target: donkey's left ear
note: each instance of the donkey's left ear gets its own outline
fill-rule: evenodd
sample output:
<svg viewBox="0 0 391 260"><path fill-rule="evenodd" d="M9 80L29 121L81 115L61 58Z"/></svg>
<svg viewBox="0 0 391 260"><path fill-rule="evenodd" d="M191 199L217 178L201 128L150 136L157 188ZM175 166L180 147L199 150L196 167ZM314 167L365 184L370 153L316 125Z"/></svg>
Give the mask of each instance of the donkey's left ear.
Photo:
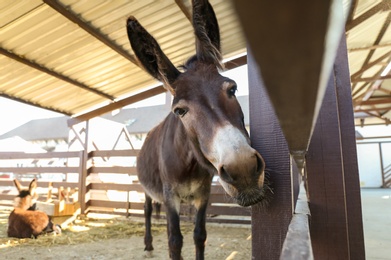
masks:
<svg viewBox="0 0 391 260"><path fill-rule="evenodd" d="M127 32L130 43L132 48L134 52L141 64L149 74L160 81L162 81L167 89L171 91L174 95L175 90L173 89L172 84L178 77L181 73L171 62L165 54L164 54L156 40L146 31L136 19L137 18L130 16L127 21Z"/></svg>
<svg viewBox="0 0 391 260"><path fill-rule="evenodd" d="M197 59L205 62L215 64L218 68L223 68L222 61L220 38L220 34L218 22L215 13L211 4L206 0L192 0L193 10L193 16L192 21L196 38L196 47Z"/></svg>

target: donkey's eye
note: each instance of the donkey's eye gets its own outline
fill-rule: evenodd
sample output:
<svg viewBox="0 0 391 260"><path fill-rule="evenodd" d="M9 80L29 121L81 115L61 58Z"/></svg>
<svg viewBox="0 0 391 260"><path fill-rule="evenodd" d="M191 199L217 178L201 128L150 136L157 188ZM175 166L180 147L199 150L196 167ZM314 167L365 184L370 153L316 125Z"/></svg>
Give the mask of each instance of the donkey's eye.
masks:
<svg viewBox="0 0 391 260"><path fill-rule="evenodd" d="M174 111L175 115L183 117L188 111L189 110L182 108L178 107L174 109Z"/></svg>
<svg viewBox="0 0 391 260"><path fill-rule="evenodd" d="M235 85L234 85L228 89L228 94L230 97L235 96L235 94L237 90L237 86Z"/></svg>

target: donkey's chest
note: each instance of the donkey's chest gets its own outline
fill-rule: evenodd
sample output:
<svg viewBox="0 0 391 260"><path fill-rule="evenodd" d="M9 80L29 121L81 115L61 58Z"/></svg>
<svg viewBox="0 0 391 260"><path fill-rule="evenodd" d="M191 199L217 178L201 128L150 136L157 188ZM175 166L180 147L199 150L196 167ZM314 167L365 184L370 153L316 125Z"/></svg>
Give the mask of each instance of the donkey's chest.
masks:
<svg viewBox="0 0 391 260"><path fill-rule="evenodd" d="M192 182L183 183L179 185L174 188L175 192L175 194L179 197L182 202L191 202L191 201L200 199L201 197L208 196L209 194L208 182L198 181L190 181Z"/></svg>

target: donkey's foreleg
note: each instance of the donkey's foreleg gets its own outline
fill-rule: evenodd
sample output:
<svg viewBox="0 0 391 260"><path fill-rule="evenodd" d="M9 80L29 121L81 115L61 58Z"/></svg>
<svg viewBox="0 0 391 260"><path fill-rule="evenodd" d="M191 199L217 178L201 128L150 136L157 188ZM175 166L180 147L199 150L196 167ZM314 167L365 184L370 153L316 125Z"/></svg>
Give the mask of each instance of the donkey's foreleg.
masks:
<svg viewBox="0 0 391 260"><path fill-rule="evenodd" d="M171 198L166 199L165 203L166 209L167 222L168 242L170 258L174 260L179 260L183 259L181 256L181 251L183 244L183 237L180 230L180 220L179 216L180 200L174 196L168 196Z"/></svg>
<svg viewBox="0 0 391 260"><path fill-rule="evenodd" d="M194 241L196 249L196 259L198 260L202 260L204 259L204 255L205 243L207 237L206 226L206 211L208 203L208 200L200 202L196 202L195 204L197 211L196 217L195 220L195 226L193 236Z"/></svg>
<svg viewBox="0 0 391 260"><path fill-rule="evenodd" d="M146 193L145 196L144 212L145 220L145 234L144 239L145 249L144 249L146 252L148 257L152 256L153 247L152 243L153 239L151 231L151 217L153 209L152 204L152 199Z"/></svg>

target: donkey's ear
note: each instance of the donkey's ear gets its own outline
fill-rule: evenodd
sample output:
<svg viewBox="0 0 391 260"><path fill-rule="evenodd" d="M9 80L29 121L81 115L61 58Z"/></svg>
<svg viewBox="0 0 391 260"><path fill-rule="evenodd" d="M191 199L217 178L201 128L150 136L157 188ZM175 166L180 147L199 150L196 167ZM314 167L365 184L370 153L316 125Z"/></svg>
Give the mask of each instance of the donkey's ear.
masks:
<svg viewBox="0 0 391 260"><path fill-rule="evenodd" d="M17 179L14 179L14 183L18 191L20 192L23 188L20 183Z"/></svg>
<svg viewBox="0 0 391 260"><path fill-rule="evenodd" d="M217 67L221 68L223 67L221 62L222 60L220 41L220 35L218 22L213 8L210 3L206 0L192 0L193 10L193 16L192 20L195 33L196 37L196 43L197 59L209 63L215 64Z"/></svg>
<svg viewBox="0 0 391 260"><path fill-rule="evenodd" d="M37 183L35 178L34 178L29 185L29 188L30 194L33 194L33 190L34 192L37 187Z"/></svg>
<svg viewBox="0 0 391 260"><path fill-rule="evenodd" d="M150 75L164 83L165 87L173 93L172 83L177 79L180 74L180 72L171 62L165 54L164 54L156 40L145 30L135 18L131 16L127 21L127 32L130 43L133 50L141 64Z"/></svg>

